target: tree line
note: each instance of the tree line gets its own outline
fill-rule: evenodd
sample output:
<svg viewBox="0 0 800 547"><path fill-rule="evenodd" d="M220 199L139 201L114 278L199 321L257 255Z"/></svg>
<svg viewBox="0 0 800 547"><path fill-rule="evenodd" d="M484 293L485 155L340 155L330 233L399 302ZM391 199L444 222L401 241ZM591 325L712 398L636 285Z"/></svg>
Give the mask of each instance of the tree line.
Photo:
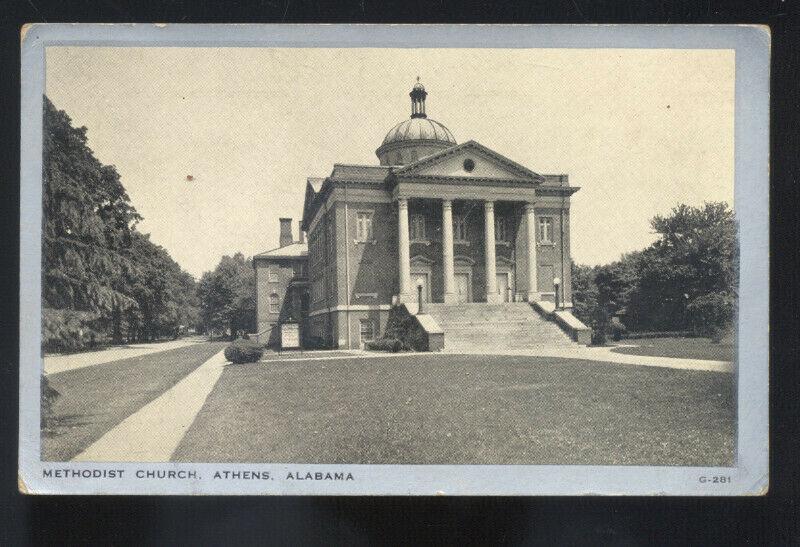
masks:
<svg viewBox="0 0 800 547"><path fill-rule="evenodd" d="M725 202L709 202L700 207L681 205L674 207L669 215L653 217L650 224L659 238L644 250L626 254L618 261L605 265L592 267L572 264L573 313L595 331L595 342L603 342L607 334L620 335L624 330L640 332L688 331L718 341L733 323L736 299L737 260L736 225L733 212Z"/></svg>
<svg viewBox="0 0 800 547"><path fill-rule="evenodd" d="M43 301L43 346L48 350L68 351L109 342L116 343L143 341L177 337L182 330L197 325L199 310L194 278L176 263L165 250L135 228L142 218L131 203L115 167L100 163L87 144L87 128L74 128L68 114L56 108L46 96L44 100L43 167L43 239L42 243Z"/></svg>
<svg viewBox="0 0 800 547"><path fill-rule="evenodd" d="M199 282L175 262L166 250L136 228L142 219L133 205L114 166L102 165L87 145L87 127L74 127L69 116L44 96L42 276L43 280L43 348L47 351L75 351L100 345L173 339L191 330L212 335L231 335L255 330L255 281L252 260L240 253L223 257L214 270L203 274Z"/></svg>

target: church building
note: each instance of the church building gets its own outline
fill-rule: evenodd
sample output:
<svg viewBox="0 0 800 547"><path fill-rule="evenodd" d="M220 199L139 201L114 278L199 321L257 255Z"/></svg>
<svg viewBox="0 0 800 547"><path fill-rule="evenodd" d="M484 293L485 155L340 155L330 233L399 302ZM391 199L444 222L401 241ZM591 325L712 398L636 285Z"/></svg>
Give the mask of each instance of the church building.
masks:
<svg viewBox="0 0 800 547"><path fill-rule="evenodd" d="M298 238L292 237L290 219L281 219L281 248L255 256L259 339L267 340L275 326L290 318L301 322L301 335L307 345L346 348L362 347L365 341L381 336L394 305L416 306L418 300L436 310L469 305L469 309L515 303L540 304L550 310L571 308L569 224L570 198L579 188L570 186L567 174L540 174L471 139L460 144L446 126L426 116L426 89L418 82L411 91L411 116L391 128L376 151L376 165L335 164L329 176L308 178Z"/></svg>

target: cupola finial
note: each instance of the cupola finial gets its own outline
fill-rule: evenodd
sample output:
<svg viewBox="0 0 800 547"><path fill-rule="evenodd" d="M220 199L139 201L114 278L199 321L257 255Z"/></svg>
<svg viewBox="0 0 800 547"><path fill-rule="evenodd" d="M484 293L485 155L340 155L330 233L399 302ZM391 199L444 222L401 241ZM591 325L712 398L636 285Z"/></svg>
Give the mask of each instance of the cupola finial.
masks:
<svg viewBox="0 0 800 547"><path fill-rule="evenodd" d="M410 95L412 102L412 111L411 118L426 118L427 116L425 110L425 101L427 94L424 87L420 82L420 77L417 75L417 83L414 85Z"/></svg>

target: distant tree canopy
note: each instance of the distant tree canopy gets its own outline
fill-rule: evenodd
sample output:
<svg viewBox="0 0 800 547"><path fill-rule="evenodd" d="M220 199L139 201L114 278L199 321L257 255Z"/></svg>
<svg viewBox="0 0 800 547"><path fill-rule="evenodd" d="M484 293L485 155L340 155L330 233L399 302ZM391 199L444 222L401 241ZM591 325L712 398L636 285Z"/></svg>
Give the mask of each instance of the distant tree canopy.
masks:
<svg viewBox="0 0 800 547"><path fill-rule="evenodd" d="M100 163L87 145L86 127L74 128L66 113L59 110L45 96L44 101L43 184L43 265L44 348L54 350L75 350L110 338L115 342L148 340L177 336L181 326L195 326L198 314L194 280L163 249L135 229L141 218L131 203L115 168Z"/></svg>
<svg viewBox="0 0 800 547"><path fill-rule="evenodd" d="M246 259L242 253L237 253L232 256L224 256L214 270L203 275L198 284L198 292L201 320L206 331L211 333L228 331L234 337L238 332L252 333L256 330L255 319L256 310L255 295L255 273L251 259Z"/></svg>
<svg viewBox="0 0 800 547"><path fill-rule="evenodd" d="M574 314L595 329L603 332L609 328L611 317L621 312L626 328L638 331L668 331L691 330L716 339L732 324L736 293L737 256L736 227L733 213L726 203L711 202L699 207L680 205L674 208L669 216L655 216L650 225L661 237L645 250L624 255L621 260L607 265L591 267L572 264Z"/></svg>

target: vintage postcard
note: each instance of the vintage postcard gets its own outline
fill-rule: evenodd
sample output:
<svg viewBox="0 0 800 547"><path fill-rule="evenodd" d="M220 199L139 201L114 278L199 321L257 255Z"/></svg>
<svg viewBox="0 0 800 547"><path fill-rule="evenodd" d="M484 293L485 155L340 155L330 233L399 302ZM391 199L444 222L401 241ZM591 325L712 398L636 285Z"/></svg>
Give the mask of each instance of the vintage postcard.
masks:
<svg viewBox="0 0 800 547"><path fill-rule="evenodd" d="M22 30L21 316L19 489L30 494L759 495L768 489L768 181L769 29L755 26L517 26L88 25L32 24Z"/></svg>

